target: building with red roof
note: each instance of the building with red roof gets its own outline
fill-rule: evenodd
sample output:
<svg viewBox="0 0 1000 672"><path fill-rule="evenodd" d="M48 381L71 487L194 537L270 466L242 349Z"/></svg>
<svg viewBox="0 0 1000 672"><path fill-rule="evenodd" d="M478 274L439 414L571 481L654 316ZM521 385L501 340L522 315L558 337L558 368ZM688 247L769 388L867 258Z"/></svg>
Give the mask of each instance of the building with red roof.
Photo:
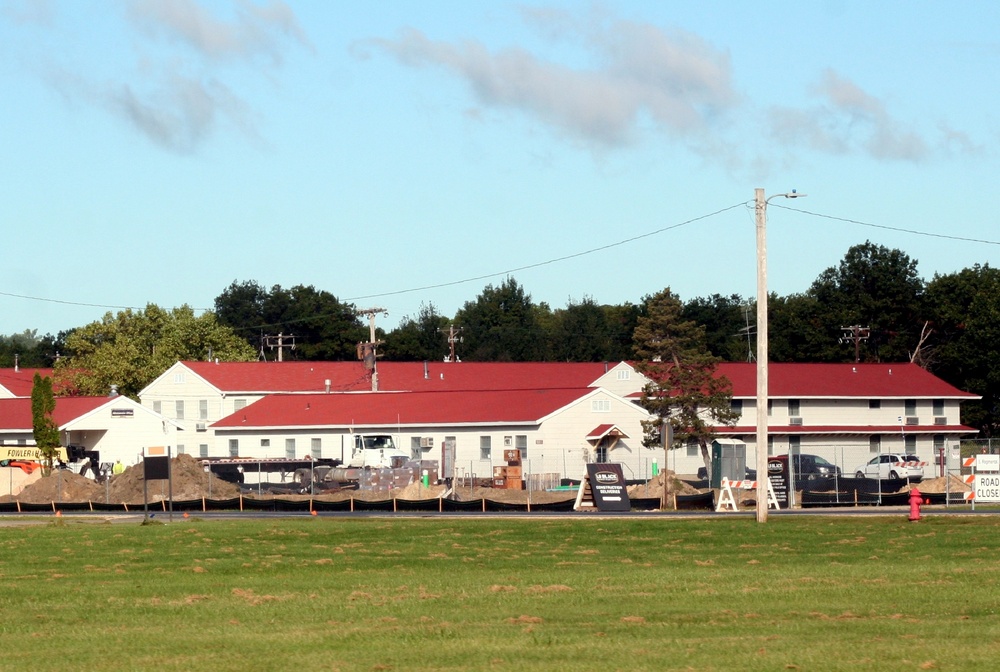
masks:
<svg viewBox="0 0 1000 672"><path fill-rule="evenodd" d="M37 368L15 368L0 368L0 399L7 398L26 397L30 398L33 386L33 380L36 372L43 377L51 377L53 372L51 368L36 369Z"/></svg>
<svg viewBox="0 0 1000 672"><path fill-rule="evenodd" d="M640 421L616 402L611 415L563 413L579 424L565 434L549 432L548 415L578 405L596 389L636 405L648 380L629 363L556 363L378 362L377 377L360 362L265 362L243 363L178 362L140 393L144 405L184 427L177 438L180 450L201 456L301 457L318 449L328 458L341 448L331 437L355 431L395 431L403 445L422 455L451 437L458 443L457 461L475 463L487 455L497 464L496 442L526 442L529 455L535 445L544 446L546 468L558 467L563 476L573 475L584 452L593 460L613 444L640 457L629 465L637 479L650 472L652 456L643 452ZM849 469L878 452L914 452L929 462L937 460L944 449L976 431L960 423L960 403L978 397L960 390L913 364L771 364L769 368L769 454L816 453ZM743 441L752 460L756 427L756 364L722 363L718 372L732 382L734 407L741 415L735 426L716 428L720 436ZM685 446L670 452L667 467L679 473L693 473L704 463L698 446ZM542 409L528 405L545 400Z"/></svg>
<svg viewBox="0 0 1000 672"><path fill-rule="evenodd" d="M135 401L123 396L109 397L56 397L53 419L59 430L62 446L77 445L99 453L99 461L112 463L118 459L127 466L138 463L145 447L172 445L176 443L178 426ZM16 398L0 399L0 459L19 459L18 449L34 447L31 398Z"/></svg>

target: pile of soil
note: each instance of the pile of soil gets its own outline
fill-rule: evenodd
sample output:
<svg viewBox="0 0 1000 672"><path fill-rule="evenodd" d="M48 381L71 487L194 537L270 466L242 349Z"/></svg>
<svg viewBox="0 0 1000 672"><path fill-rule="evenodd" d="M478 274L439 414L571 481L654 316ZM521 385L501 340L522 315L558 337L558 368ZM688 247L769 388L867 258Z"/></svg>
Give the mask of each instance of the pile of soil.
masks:
<svg viewBox="0 0 1000 672"><path fill-rule="evenodd" d="M109 482L100 483L66 470L56 470L28 485L15 498L9 495L0 497L0 501L12 501L16 499L26 503L99 502L134 505L141 505L144 501L144 465L140 463L126 469L124 473L112 476ZM146 484L148 501L155 502L167 499L172 491L174 501L185 501L210 497L214 499L227 499L239 496L239 487L213 476L209 486L209 475L194 457L184 454L171 459L171 480L151 480Z"/></svg>
<svg viewBox="0 0 1000 672"><path fill-rule="evenodd" d="M915 488L924 493L964 492L968 492L972 491L972 485L964 483L962 479L954 475L949 476L923 480L919 483L910 485L905 488L905 491Z"/></svg>
<svg viewBox="0 0 1000 672"><path fill-rule="evenodd" d="M666 470L644 484L639 484L628 487L629 498L662 498L664 489L666 486L668 498L671 494L683 495L699 494L703 492L684 481L679 479L673 471Z"/></svg>

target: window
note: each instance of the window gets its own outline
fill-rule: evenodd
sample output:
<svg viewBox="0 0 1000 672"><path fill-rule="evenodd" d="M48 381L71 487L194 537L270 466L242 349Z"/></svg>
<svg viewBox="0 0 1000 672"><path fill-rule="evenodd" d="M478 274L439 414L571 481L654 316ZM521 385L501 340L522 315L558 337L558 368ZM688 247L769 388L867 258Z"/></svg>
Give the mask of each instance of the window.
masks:
<svg viewBox="0 0 1000 672"><path fill-rule="evenodd" d="M774 444L773 437L769 436L767 440L767 455L774 455Z"/></svg>
<svg viewBox="0 0 1000 672"><path fill-rule="evenodd" d="M876 454L881 452L881 439L880 435L871 435L869 439L869 445L870 453L876 453Z"/></svg>
<svg viewBox="0 0 1000 672"><path fill-rule="evenodd" d="M768 398L767 405L767 415L770 417L772 414L773 405L773 401L769 399Z"/></svg>
<svg viewBox="0 0 1000 672"><path fill-rule="evenodd" d="M621 369L617 371L617 379L623 381L630 380L630 370L626 369Z"/></svg>
<svg viewBox="0 0 1000 672"><path fill-rule="evenodd" d="M800 414L800 403L798 399L789 399L787 403L789 417L798 417Z"/></svg>
<svg viewBox="0 0 1000 672"><path fill-rule="evenodd" d="M208 444L199 444L199 456L203 458L208 458Z"/></svg>
<svg viewBox="0 0 1000 672"><path fill-rule="evenodd" d="M262 438L260 441L260 445L262 448L266 448L270 447L270 440L266 438Z"/></svg>
<svg viewBox="0 0 1000 672"><path fill-rule="evenodd" d="M797 436L789 436L789 454L799 454L801 447L801 437Z"/></svg>
<svg viewBox="0 0 1000 672"><path fill-rule="evenodd" d="M175 400L175 419L180 420L184 419L184 400Z"/></svg>
<svg viewBox="0 0 1000 672"><path fill-rule="evenodd" d="M686 452L688 457L695 457L699 456L700 452L700 447L698 441L694 439L688 439L686 446Z"/></svg>
<svg viewBox="0 0 1000 672"><path fill-rule="evenodd" d="M610 412L610 400L606 399L593 399L592 402L592 412Z"/></svg>
<svg viewBox="0 0 1000 672"><path fill-rule="evenodd" d="M943 399L935 399L932 401L933 415L936 416L945 416L945 405Z"/></svg>
<svg viewBox="0 0 1000 672"><path fill-rule="evenodd" d="M246 407L247 403L246 404L246 399L234 399L234 412L241 410Z"/></svg>
<svg viewBox="0 0 1000 672"><path fill-rule="evenodd" d="M743 414L743 401L740 399L731 399L731 410L739 414Z"/></svg>
<svg viewBox="0 0 1000 672"><path fill-rule="evenodd" d="M945 446L945 439L944 435L938 434L933 436L933 446L935 454L939 454L944 450Z"/></svg>
<svg viewBox="0 0 1000 672"><path fill-rule="evenodd" d="M238 439L229 439L228 446L229 444L229 457L239 457L239 443Z"/></svg>
<svg viewBox="0 0 1000 672"><path fill-rule="evenodd" d="M317 437L318 438L311 438L310 447L310 456L315 459L322 459L322 439Z"/></svg>
<svg viewBox="0 0 1000 672"><path fill-rule="evenodd" d="M285 441L285 455L286 459L296 459L296 455L295 438L287 438Z"/></svg>
<svg viewBox="0 0 1000 672"><path fill-rule="evenodd" d="M905 448L905 453L916 453L916 436L912 435L907 435L904 442Z"/></svg>
<svg viewBox="0 0 1000 672"><path fill-rule="evenodd" d="M869 408L874 410L875 409L880 409L881 407L881 400L879 399L870 399L869 402Z"/></svg>
<svg viewBox="0 0 1000 672"><path fill-rule="evenodd" d="M595 461L598 463L604 464L608 462L608 448L603 442L596 447Z"/></svg>
<svg viewBox="0 0 1000 672"><path fill-rule="evenodd" d="M185 454L185 445L183 444L177 444L176 449L177 449L177 453L178 455Z"/></svg>
<svg viewBox="0 0 1000 672"><path fill-rule="evenodd" d="M152 402L152 407L154 412L158 414L162 414L162 402L158 400Z"/></svg>
<svg viewBox="0 0 1000 672"><path fill-rule="evenodd" d="M522 461L526 461L528 458L528 443L526 435L515 435L515 446L520 452Z"/></svg>
<svg viewBox="0 0 1000 672"><path fill-rule="evenodd" d="M480 460L491 460L491 436L480 436Z"/></svg>
<svg viewBox="0 0 1000 672"><path fill-rule="evenodd" d="M422 459L422 450L421 437L411 437L410 440L411 447L410 448L411 455L411 459L416 460Z"/></svg>
<svg viewBox="0 0 1000 672"><path fill-rule="evenodd" d="M185 380L184 371L178 371L174 373L174 377L173 379L175 384L183 384Z"/></svg>
<svg viewBox="0 0 1000 672"><path fill-rule="evenodd" d="M917 412L917 403L915 399L907 399L904 403L906 416L915 416Z"/></svg>
<svg viewBox="0 0 1000 672"><path fill-rule="evenodd" d="M208 400L204 400L199 400L199 420L208 420Z"/></svg>

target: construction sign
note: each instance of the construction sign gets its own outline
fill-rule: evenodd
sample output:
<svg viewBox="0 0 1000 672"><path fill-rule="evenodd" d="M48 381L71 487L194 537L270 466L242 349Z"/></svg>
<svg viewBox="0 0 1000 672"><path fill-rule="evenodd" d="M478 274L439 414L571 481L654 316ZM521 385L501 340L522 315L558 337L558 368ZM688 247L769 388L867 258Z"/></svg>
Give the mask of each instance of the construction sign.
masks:
<svg viewBox="0 0 1000 672"><path fill-rule="evenodd" d="M600 511L630 511L631 506L621 465L616 463L600 464L587 464L587 473L580 485L576 502L574 509L579 510L594 506Z"/></svg>

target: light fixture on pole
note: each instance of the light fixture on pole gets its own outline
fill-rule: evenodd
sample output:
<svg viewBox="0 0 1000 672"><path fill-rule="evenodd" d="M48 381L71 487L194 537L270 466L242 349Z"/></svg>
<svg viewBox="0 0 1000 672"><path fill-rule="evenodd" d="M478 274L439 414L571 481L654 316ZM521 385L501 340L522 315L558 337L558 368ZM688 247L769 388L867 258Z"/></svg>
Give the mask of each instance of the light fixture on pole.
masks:
<svg viewBox="0 0 1000 672"><path fill-rule="evenodd" d="M767 276L766 235L766 209L769 201L776 197L795 198L806 196L793 190L789 193L779 194L766 198L764 189L756 188L755 193L756 249L757 253L757 375L756 398L756 437L757 471L756 516L759 523L767 522L768 502L768 458L767 454L768 434L767 416L768 384ZM794 483L790 483L787 487L794 488Z"/></svg>

